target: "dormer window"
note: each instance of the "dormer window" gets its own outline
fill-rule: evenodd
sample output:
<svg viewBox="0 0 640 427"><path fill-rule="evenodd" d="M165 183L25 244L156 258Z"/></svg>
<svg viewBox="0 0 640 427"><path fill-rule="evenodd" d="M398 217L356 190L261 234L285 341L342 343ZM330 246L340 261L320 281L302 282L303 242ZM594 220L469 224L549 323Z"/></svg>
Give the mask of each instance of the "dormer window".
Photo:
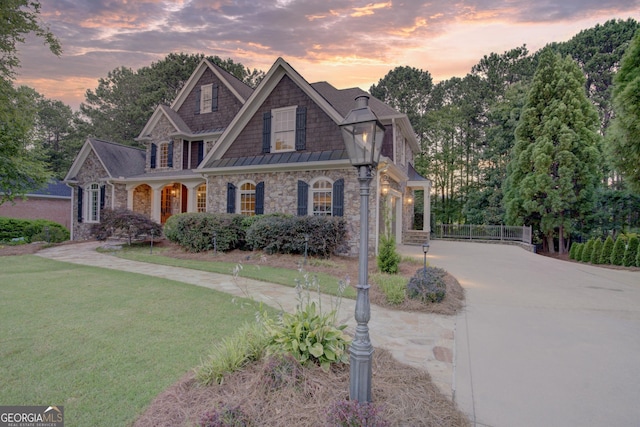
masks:
<svg viewBox="0 0 640 427"><path fill-rule="evenodd" d="M209 113L213 111L217 111L218 107L218 87L215 83L201 86L200 95L200 114Z"/></svg>

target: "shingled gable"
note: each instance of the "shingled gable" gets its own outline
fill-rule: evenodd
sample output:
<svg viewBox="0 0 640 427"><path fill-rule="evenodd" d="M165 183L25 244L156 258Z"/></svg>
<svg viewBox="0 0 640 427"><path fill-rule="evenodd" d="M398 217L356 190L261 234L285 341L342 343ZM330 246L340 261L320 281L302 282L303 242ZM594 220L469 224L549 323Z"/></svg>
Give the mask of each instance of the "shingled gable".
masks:
<svg viewBox="0 0 640 427"><path fill-rule="evenodd" d="M159 105L154 112L151 118L147 122L140 134L135 140L138 141L142 141L149 140L152 131L162 117L166 117L174 128L177 135L187 135L191 134L191 131L182 118L173 110L169 107L164 105Z"/></svg>
<svg viewBox="0 0 640 427"><path fill-rule="evenodd" d="M102 166L109 176L108 178L115 178L126 177L138 175L144 172L146 154L144 150L107 141L92 138L88 138L85 142L66 176L64 181L74 181L80 169L91 152L94 152Z"/></svg>
<svg viewBox="0 0 640 427"><path fill-rule="evenodd" d="M287 76L309 97L338 125L343 119L343 116L324 98L296 71L282 58L278 58L258 87L253 93L219 139L214 148L210 151L201 164L201 168L205 169L212 166L214 161L219 160L229 148L233 142L269 96L284 76Z"/></svg>

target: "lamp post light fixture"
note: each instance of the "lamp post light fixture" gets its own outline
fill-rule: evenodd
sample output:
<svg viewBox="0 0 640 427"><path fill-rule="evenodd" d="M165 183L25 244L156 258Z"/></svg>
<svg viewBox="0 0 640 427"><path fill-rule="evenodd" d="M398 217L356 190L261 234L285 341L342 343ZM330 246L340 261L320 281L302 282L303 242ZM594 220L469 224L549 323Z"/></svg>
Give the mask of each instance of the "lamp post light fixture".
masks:
<svg viewBox="0 0 640 427"><path fill-rule="evenodd" d="M426 279L426 257L430 247L430 245L428 242L424 242L422 246L424 257L424 261L423 274Z"/></svg>
<svg viewBox="0 0 640 427"><path fill-rule="evenodd" d="M355 335L350 347L350 400L362 403L371 401L371 387L373 347L370 341L368 323L370 319L370 310L368 272L369 227L368 210L370 187L372 176L372 169L378 165L385 128L368 106L369 95L362 95L355 98L356 106L349 113L340 125L348 154L352 165L358 169L358 179L360 183L360 211L359 274L355 312L355 319L357 323Z"/></svg>

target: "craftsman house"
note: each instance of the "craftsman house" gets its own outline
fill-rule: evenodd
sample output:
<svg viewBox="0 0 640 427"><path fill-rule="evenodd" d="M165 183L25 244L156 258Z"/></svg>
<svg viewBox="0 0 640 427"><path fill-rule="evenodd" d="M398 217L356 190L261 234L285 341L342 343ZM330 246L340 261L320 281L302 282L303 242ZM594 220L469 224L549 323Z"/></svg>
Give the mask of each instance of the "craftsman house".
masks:
<svg viewBox="0 0 640 427"><path fill-rule="evenodd" d="M170 106L159 105L136 140L146 148L140 149L91 138L86 141L64 180L72 187L73 209L72 239L90 239L91 225L100 221L100 210L104 207L116 208L123 207L145 214L163 224L171 215L184 212L239 213L245 215L284 213L295 215L327 215L342 216L347 220L351 253L357 253L359 230L359 184L356 170L348 159L339 125L355 104L354 98L367 93L357 88L339 90L325 82L310 84L280 57L274 64L255 91L213 63L203 60ZM429 224L429 204L430 182L416 173L412 164L419 148L408 118L372 96L368 105L386 127L381 159L371 185L370 212L370 248L377 248L378 237L387 227L399 243L412 227L414 190L424 190L426 211L423 224Z"/></svg>

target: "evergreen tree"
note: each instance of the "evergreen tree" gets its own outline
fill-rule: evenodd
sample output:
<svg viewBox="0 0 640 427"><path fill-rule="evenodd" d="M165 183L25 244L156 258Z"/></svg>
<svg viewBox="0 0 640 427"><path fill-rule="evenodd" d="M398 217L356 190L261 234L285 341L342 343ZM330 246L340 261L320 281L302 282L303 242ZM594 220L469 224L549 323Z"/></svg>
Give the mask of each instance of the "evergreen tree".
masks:
<svg viewBox="0 0 640 427"><path fill-rule="evenodd" d="M605 242L602 249L600 258L599 263L602 264L609 264L611 259L611 255L613 251L614 244L614 240L610 234L605 241Z"/></svg>
<svg viewBox="0 0 640 427"><path fill-rule="evenodd" d="M640 267L640 246L639 244L636 258L636 266L639 267Z"/></svg>
<svg viewBox="0 0 640 427"><path fill-rule="evenodd" d="M603 245L601 238L597 238L594 243L592 250L592 253L590 261L593 264L599 264L602 262L600 261Z"/></svg>
<svg viewBox="0 0 640 427"><path fill-rule="evenodd" d="M574 259L577 261L581 261L582 259L582 253L584 249L585 244L583 243L578 243L573 245L577 246Z"/></svg>
<svg viewBox="0 0 640 427"><path fill-rule="evenodd" d="M588 240L584 247L584 248L581 255L580 261L585 262L590 262L593 250L594 242L595 244L595 239L591 238L593 239Z"/></svg>
<svg viewBox="0 0 640 427"><path fill-rule="evenodd" d="M613 93L614 109L616 114L611 135L608 139L612 160L632 188L640 193L640 31L639 31L624 55L619 70L614 79Z"/></svg>
<svg viewBox="0 0 640 427"><path fill-rule="evenodd" d="M610 263L613 265L617 265L619 266L623 264L625 250L626 248L626 239L623 235L619 235L615 242L611 257Z"/></svg>
<svg viewBox="0 0 640 427"><path fill-rule="evenodd" d="M638 248L640 244L640 242L637 236L632 236L629 240L625 252L623 260L623 265L628 267L630 266L634 266L636 262L635 258L638 252Z"/></svg>
<svg viewBox="0 0 640 427"><path fill-rule="evenodd" d="M584 88L584 77L576 64L569 58L548 51L542 54L516 133L516 142L509 165L505 185L506 189L504 198L508 224L536 224L544 236L548 251L554 253L554 235L559 235L559 253L566 253L564 239L568 235L574 222L583 218L593 210L595 190L600 178L597 171L601 158L598 148L599 135L598 131L599 123L596 110L587 98Z"/></svg>

